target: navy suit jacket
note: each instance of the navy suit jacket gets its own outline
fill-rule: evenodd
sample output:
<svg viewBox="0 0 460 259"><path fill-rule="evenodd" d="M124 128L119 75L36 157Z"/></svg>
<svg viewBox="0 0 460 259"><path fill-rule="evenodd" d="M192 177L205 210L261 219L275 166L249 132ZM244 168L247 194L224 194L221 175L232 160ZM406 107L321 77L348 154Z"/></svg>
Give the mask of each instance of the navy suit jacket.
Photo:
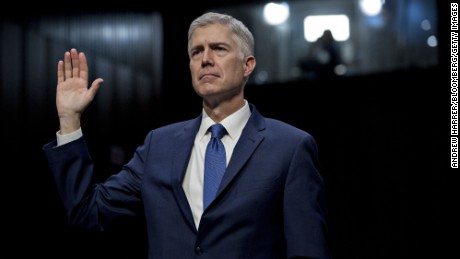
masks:
<svg viewBox="0 0 460 259"><path fill-rule="evenodd" d="M121 217L138 215L140 206L145 217L148 236L148 254L150 259L225 258L239 259L304 258L324 259L329 257L327 245L326 210L323 180L318 170L317 144L310 134L280 121L263 117L251 104L251 115L235 148L215 199L203 213L199 227L195 226L191 210L182 185L195 137L201 122L201 117L161 127L148 133L143 144L137 148L132 158L119 173L110 177L103 183L95 183L93 179L93 164L84 137L56 148L56 141L46 144L43 148L68 215L70 224L92 229L104 229L112 221Z"/></svg>

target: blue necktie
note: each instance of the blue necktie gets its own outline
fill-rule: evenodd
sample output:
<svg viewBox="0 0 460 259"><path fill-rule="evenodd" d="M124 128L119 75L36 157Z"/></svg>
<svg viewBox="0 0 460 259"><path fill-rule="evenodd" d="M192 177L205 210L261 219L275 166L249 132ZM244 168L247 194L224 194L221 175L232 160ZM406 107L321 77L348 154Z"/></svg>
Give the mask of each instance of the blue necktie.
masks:
<svg viewBox="0 0 460 259"><path fill-rule="evenodd" d="M203 209L206 209L215 197L222 178L226 169L226 155L225 148L221 140L221 139L226 133L226 129L220 124L215 124L210 127L211 134L211 138L207 146L205 155L204 166L204 182L203 205Z"/></svg>

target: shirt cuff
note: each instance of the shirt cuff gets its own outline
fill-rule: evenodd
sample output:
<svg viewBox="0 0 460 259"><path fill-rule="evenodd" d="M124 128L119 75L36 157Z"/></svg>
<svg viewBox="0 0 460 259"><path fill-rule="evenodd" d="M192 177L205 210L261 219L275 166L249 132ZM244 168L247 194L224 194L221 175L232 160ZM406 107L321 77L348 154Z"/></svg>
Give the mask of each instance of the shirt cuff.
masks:
<svg viewBox="0 0 460 259"><path fill-rule="evenodd" d="M62 135L59 130L56 132L57 146L60 146L68 143L78 139L83 136L81 126L79 129L71 133Z"/></svg>

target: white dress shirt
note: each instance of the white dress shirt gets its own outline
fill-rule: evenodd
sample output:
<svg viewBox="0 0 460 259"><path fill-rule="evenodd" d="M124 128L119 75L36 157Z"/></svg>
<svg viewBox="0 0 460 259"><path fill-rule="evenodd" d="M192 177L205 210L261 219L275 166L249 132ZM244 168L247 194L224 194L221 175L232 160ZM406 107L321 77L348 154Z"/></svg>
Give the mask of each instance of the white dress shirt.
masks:
<svg viewBox="0 0 460 259"><path fill-rule="evenodd" d="M216 123L203 111L203 113L201 125L196 135L189 162L182 185L192 211L193 216L196 227L198 228L202 213L203 213L203 199L204 177L204 160L206 148L212 134L208 131L209 127ZM228 134L221 138L226 151L226 161L227 165L232 155L234 148L240 137L243 129L245 126L250 116L250 109L246 100L245 105L237 111L220 122L226 129Z"/></svg>
<svg viewBox="0 0 460 259"><path fill-rule="evenodd" d="M183 181L182 185L191 209L196 227L198 228L203 210L204 166L204 159L206 148L211 136L210 132L208 132L208 128L215 123L203 110L202 120L201 125L196 135L189 162ZM227 165L232 155L234 148L240 137L243 129L249 119L251 112L247 101L245 99L245 105L237 111L220 122L224 126L228 133L221 139L225 147L226 153L226 161ZM81 128L76 131L68 134L61 135L59 130L56 134L58 146L68 143L83 136Z"/></svg>

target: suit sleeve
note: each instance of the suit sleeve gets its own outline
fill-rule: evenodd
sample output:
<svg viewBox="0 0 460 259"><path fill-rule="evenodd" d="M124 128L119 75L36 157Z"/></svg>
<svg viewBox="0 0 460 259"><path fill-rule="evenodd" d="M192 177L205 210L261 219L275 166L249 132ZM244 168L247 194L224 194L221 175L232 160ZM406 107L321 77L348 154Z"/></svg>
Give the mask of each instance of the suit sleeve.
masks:
<svg viewBox="0 0 460 259"><path fill-rule="evenodd" d="M137 215L141 207L140 196L140 184L145 153L144 145L138 148L130 162L117 174L111 176L103 183L94 183L94 165L87 146L84 137L64 145L56 147L56 141L46 144L43 148L51 171L54 177L57 189L67 214L70 225L89 229L104 230L107 225L114 220L120 217Z"/></svg>
<svg viewBox="0 0 460 259"><path fill-rule="evenodd" d="M295 148L290 165L286 182L284 197L284 220L287 249L287 258L294 258L326 259L330 258L327 241L327 214L324 185L323 180L319 172L319 167L317 147L315 141L312 136L307 134L298 144Z"/></svg>

